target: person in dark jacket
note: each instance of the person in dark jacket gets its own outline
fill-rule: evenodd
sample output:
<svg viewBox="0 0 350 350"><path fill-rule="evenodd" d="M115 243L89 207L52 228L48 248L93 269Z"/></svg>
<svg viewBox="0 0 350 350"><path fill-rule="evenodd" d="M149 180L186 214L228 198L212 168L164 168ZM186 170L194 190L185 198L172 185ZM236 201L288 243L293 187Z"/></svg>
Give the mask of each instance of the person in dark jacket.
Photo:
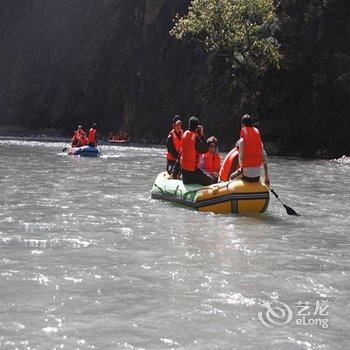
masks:
<svg viewBox="0 0 350 350"><path fill-rule="evenodd" d="M206 173L199 168L200 154L204 154L208 152L209 149L206 138L204 136L204 131L203 127L199 124L199 120L195 117L191 117L189 121L189 125L188 129L183 136L181 145L180 162L182 173L182 180L184 184L193 183L204 185L209 185L214 183L214 179L211 175Z"/></svg>
<svg viewBox="0 0 350 350"><path fill-rule="evenodd" d="M169 175L171 175L174 166L178 158L181 146L181 141L183 136L182 123L180 118L178 115L173 118L173 127L168 136L166 141L167 153L166 151L167 164L166 169Z"/></svg>

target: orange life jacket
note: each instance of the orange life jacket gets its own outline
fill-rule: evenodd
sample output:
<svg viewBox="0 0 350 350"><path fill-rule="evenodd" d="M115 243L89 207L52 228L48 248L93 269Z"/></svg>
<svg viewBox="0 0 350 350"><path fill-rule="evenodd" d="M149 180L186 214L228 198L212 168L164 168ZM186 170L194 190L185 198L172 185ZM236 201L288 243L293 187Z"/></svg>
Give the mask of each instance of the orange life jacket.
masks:
<svg viewBox="0 0 350 350"><path fill-rule="evenodd" d="M220 171L221 163L221 159L220 154L216 152L217 153L215 153L208 152L203 155L204 169L206 171L209 173L217 173Z"/></svg>
<svg viewBox="0 0 350 350"><path fill-rule="evenodd" d="M89 143L93 143L96 144L96 129L92 128L89 130L89 134L88 137Z"/></svg>
<svg viewBox="0 0 350 350"><path fill-rule="evenodd" d="M75 131L71 142L72 147L77 146L79 144L79 140L83 131L78 129L78 130Z"/></svg>
<svg viewBox="0 0 350 350"><path fill-rule="evenodd" d="M224 181L229 181L229 179L232 173L239 169L239 151L237 147L235 147L228 153L224 160L219 173L219 177L221 181L226 182Z"/></svg>
<svg viewBox="0 0 350 350"><path fill-rule="evenodd" d="M243 140L243 168L250 167L258 167L263 164L262 149L262 142L259 130L253 127L244 126L241 131L241 136Z"/></svg>
<svg viewBox="0 0 350 350"><path fill-rule="evenodd" d="M80 146L84 146L88 144L89 143L89 139L86 137L81 136L79 139L79 144Z"/></svg>
<svg viewBox="0 0 350 350"><path fill-rule="evenodd" d="M172 130L169 135L173 136L172 137L172 140L176 151L179 152L181 148L181 142L183 135L183 130L180 130L179 134L178 136L174 130ZM168 160L172 160L174 161L176 160L171 153L167 150L166 156Z"/></svg>
<svg viewBox="0 0 350 350"><path fill-rule="evenodd" d="M181 149L180 164L182 169L186 171L192 172L196 170L198 168L199 162L199 156L195 148L195 144L197 137L197 133L189 130L188 130L184 132L181 144Z"/></svg>

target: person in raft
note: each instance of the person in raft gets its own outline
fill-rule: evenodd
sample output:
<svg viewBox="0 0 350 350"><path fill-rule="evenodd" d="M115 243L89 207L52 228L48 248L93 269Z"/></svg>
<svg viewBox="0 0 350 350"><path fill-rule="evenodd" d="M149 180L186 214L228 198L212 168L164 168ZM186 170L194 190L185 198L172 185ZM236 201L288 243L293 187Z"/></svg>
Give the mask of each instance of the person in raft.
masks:
<svg viewBox="0 0 350 350"><path fill-rule="evenodd" d="M225 182L229 181L232 174L239 169L239 150L237 146L233 146L235 147L228 153L226 157L225 157L219 172L219 182Z"/></svg>
<svg viewBox="0 0 350 350"><path fill-rule="evenodd" d="M184 184L194 183L204 185L209 185L215 182L212 176L206 173L199 168L200 154L204 154L208 152L208 145L204 136L204 131L203 127L199 124L199 120L195 117L191 117L189 121L189 125L188 130L184 132L181 144L180 159L180 163L182 174L182 180Z"/></svg>
<svg viewBox="0 0 350 350"><path fill-rule="evenodd" d="M77 130L74 133L71 143L71 147L79 147L79 140L83 132L82 126L80 125L79 125Z"/></svg>
<svg viewBox="0 0 350 350"><path fill-rule="evenodd" d="M261 166L264 165L264 172L265 177L264 182L268 187L270 184L267 162L267 157L258 128L253 127L252 117L247 114L242 117L241 122L242 127L240 137L236 145L239 149L239 162L240 168L236 172L231 175L230 180L242 178L249 182L253 182L260 181L261 170Z"/></svg>
<svg viewBox="0 0 350 350"><path fill-rule="evenodd" d="M166 140L166 145L167 149L166 156L167 161L166 170L170 176L172 174L173 168L178 158L181 146L181 142L183 135L182 124L181 119L177 114L173 119L172 128Z"/></svg>
<svg viewBox="0 0 350 350"><path fill-rule="evenodd" d="M208 152L202 155L200 163L199 168L209 174L214 178L214 179L216 183L219 177L219 173L221 166L221 159L220 155L218 151L218 142L216 137L212 136L207 140L208 148Z"/></svg>
<svg viewBox="0 0 350 350"><path fill-rule="evenodd" d="M89 143L87 144L91 147L96 147L98 143L98 136L96 128L97 128L96 123L93 123L91 129L89 131L88 137Z"/></svg>
<svg viewBox="0 0 350 350"><path fill-rule="evenodd" d="M88 145L89 141L87 136L85 132L83 131L79 139L79 147L85 146Z"/></svg>

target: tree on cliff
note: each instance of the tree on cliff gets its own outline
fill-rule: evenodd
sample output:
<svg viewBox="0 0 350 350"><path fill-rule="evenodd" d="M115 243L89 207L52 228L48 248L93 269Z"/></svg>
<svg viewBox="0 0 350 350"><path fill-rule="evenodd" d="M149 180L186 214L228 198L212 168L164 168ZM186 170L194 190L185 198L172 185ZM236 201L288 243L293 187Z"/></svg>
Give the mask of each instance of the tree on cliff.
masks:
<svg viewBox="0 0 350 350"><path fill-rule="evenodd" d="M275 36L278 21L275 13L274 0L193 0L186 16L175 18L175 24L170 34L181 40L189 37L204 44L206 50L215 57L223 57L232 69L232 82L234 86L239 88L248 95L248 101L257 107L257 96L259 92L259 86L260 78L269 66L280 67L281 61L281 55L279 51L279 44Z"/></svg>

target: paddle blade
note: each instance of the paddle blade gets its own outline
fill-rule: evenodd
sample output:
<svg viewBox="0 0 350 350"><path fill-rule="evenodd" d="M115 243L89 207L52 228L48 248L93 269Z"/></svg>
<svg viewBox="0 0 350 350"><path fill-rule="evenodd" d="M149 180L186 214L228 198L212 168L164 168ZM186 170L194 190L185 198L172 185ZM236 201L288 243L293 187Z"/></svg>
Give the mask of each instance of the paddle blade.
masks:
<svg viewBox="0 0 350 350"><path fill-rule="evenodd" d="M66 152L68 148L66 147L65 146L62 150L62 152Z"/></svg>
<svg viewBox="0 0 350 350"><path fill-rule="evenodd" d="M295 212L295 210L290 207L286 205L284 205L285 208L288 215L295 216L299 216L299 214Z"/></svg>

